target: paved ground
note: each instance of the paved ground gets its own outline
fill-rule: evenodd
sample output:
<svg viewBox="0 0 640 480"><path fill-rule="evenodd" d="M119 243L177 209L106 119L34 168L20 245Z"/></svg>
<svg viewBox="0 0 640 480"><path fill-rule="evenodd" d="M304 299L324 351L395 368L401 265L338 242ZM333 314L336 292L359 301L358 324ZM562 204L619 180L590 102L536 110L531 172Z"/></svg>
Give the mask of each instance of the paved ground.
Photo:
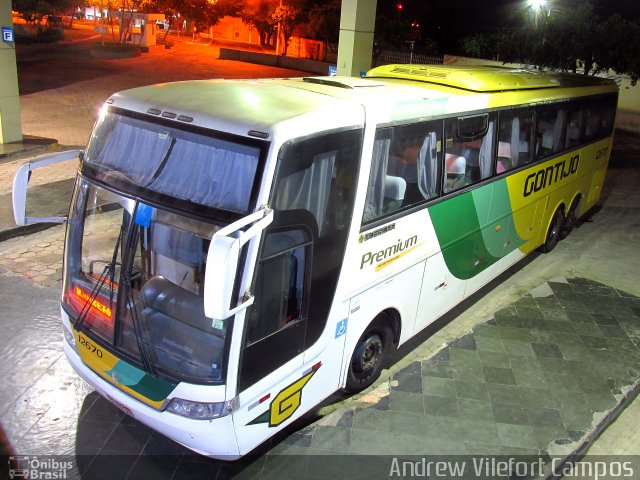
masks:
<svg viewBox="0 0 640 480"><path fill-rule="evenodd" d="M639 265L640 140L619 133L600 211L577 229L549 255L533 255L446 318L447 326L426 332L396 355L394 363L370 390L350 398L337 397L243 461L232 464L210 461L188 452L122 414L95 393L74 374L62 354L58 320L60 260L64 231L61 226L0 242L0 303L3 307L0 343L0 420L16 452L25 455L66 455L72 466L68 476L124 478L385 478L395 471L393 458L441 454L464 460L460 455L527 454L545 459L572 452L586 442L592 455L640 455L639 400L632 403L595 443L594 438L633 392L640 374ZM74 63L36 48L20 63L24 130L27 134L57 139L63 146L85 143L101 102L115 90L152 81L223 76L279 76L293 73L231 62L215 61L214 48L180 43L172 52L158 49L139 59L98 62L77 55L82 45L69 44L77 56ZM31 180L42 200L64 209L75 164L70 161ZM0 232L11 230L8 205L11 178L20 161L0 157ZM34 74L56 67L78 70L78 75L54 75L50 82ZM378 457L360 457L355 454L383 454Z"/></svg>

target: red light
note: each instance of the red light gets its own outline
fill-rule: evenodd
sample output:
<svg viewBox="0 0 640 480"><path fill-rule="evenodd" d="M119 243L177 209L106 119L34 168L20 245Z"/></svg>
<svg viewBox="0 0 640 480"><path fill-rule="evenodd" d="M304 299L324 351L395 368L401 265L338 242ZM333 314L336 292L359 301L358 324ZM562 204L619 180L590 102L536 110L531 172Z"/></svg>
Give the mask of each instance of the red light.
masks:
<svg viewBox="0 0 640 480"><path fill-rule="evenodd" d="M97 312L108 319L111 319L111 315L112 313L110 308L100 302L96 299L91 299L90 295L85 292L80 288L76 286L75 291L76 296L85 302L85 304L91 302L91 307Z"/></svg>
<svg viewBox="0 0 640 480"><path fill-rule="evenodd" d="M85 318L89 323L104 325L107 329L111 329L113 314L113 305L109 305L110 302L102 296L98 296L91 301L91 295L83 288L75 285L67 289L64 295L66 304L70 307L76 315L80 315L84 311Z"/></svg>
<svg viewBox="0 0 640 480"><path fill-rule="evenodd" d="M402 3L397 3L397 5L396 6L399 11L403 10L403 8L404 8Z"/></svg>

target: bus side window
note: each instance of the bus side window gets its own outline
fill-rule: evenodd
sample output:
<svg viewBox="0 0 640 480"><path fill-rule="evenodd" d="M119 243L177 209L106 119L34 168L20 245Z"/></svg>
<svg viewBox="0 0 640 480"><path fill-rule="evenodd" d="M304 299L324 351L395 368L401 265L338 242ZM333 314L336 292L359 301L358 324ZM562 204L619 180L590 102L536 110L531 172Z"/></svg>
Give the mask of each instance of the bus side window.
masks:
<svg viewBox="0 0 640 480"><path fill-rule="evenodd" d="M450 192L489 178L493 172L493 150L496 120L495 114L484 114L470 117L453 118L445 120L445 136L446 140L445 157L445 191Z"/></svg>
<svg viewBox="0 0 640 480"><path fill-rule="evenodd" d="M565 148L570 149L579 146L583 140L585 125L585 111L584 104L575 101L570 104L570 107L568 113L565 144Z"/></svg>
<svg viewBox="0 0 640 480"><path fill-rule="evenodd" d="M561 105L549 105L539 109L536 118L536 159L544 158L560 152L564 149L566 133L567 117L568 107L566 103Z"/></svg>
<svg viewBox="0 0 640 480"><path fill-rule="evenodd" d="M532 122L532 110L517 109L500 112L498 135L497 163L496 172L499 174L532 162L530 149Z"/></svg>
<svg viewBox="0 0 640 480"><path fill-rule="evenodd" d="M590 101L586 109L586 123L585 134L586 140L594 140L611 134L613 130L616 106L615 97L608 97Z"/></svg>
<svg viewBox="0 0 640 480"><path fill-rule="evenodd" d="M415 124L378 129L374 143L371 170L368 187L363 222L367 223L409 206L415 205L438 195L439 159L441 152L441 121Z"/></svg>

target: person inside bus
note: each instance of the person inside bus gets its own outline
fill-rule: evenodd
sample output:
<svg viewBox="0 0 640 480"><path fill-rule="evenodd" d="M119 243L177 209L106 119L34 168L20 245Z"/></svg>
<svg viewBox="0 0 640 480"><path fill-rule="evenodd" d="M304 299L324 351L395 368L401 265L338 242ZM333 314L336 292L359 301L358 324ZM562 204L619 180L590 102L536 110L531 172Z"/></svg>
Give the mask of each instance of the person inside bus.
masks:
<svg viewBox="0 0 640 480"><path fill-rule="evenodd" d="M507 142L500 141L498 147L496 173L500 174L513 168L511 160L512 153L511 148L511 144Z"/></svg>

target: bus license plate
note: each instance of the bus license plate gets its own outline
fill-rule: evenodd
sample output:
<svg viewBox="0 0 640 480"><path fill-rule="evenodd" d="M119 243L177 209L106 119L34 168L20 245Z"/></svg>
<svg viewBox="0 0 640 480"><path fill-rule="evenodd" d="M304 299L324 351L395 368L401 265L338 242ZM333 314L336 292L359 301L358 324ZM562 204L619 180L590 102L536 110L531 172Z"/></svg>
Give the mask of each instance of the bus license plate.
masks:
<svg viewBox="0 0 640 480"><path fill-rule="evenodd" d="M135 418L135 416L132 410L120 402L119 402L108 395L106 395L107 400L122 411L128 415Z"/></svg>

